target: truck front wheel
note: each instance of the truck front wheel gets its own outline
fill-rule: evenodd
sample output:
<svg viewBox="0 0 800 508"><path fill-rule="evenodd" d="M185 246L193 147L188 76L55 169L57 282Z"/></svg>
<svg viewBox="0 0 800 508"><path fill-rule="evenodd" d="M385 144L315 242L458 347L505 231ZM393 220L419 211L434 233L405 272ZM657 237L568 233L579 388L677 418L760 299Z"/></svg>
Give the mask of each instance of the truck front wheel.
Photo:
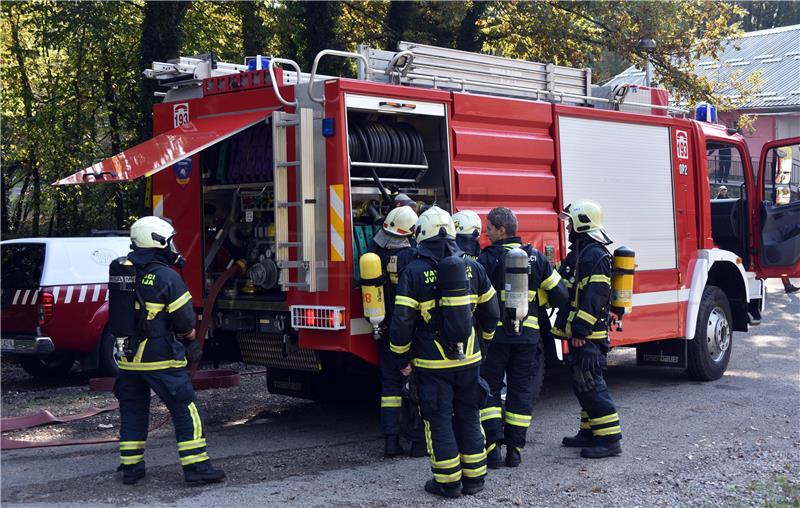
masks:
<svg viewBox="0 0 800 508"><path fill-rule="evenodd" d="M693 379L703 381L709 381L718 379L724 374L730 359L732 347L732 318L730 306L726 295L720 288L713 286L707 286L704 290L699 309L695 335L688 345L688 374Z"/></svg>
<svg viewBox="0 0 800 508"><path fill-rule="evenodd" d="M35 378L52 379L64 378L68 374L75 362L75 358L72 352L66 351L57 351L45 356L18 356L19 363L26 372Z"/></svg>

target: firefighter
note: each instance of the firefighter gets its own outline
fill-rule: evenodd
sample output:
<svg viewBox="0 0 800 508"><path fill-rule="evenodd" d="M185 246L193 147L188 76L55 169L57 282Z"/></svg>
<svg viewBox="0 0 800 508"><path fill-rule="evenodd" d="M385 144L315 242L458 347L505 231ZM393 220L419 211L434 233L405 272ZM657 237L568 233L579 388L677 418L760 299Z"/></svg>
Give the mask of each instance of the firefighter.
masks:
<svg viewBox="0 0 800 508"><path fill-rule="evenodd" d="M479 373L481 349L473 322L473 317L480 323L485 337L492 337L499 315L495 292L483 268L476 261L461 257L462 253L455 242L455 228L451 217L446 211L434 206L421 215L415 229L418 246L415 258L403 271L398 285L390 334L392 352L397 356L399 366L407 376L413 367L418 378L420 405L433 476L425 485L425 490L433 494L446 497L458 497L462 494L473 495L483 490L486 471L485 441L480 426L480 405L486 393L480 388ZM461 292L454 291L453 287L461 287Z"/></svg>
<svg viewBox="0 0 800 508"><path fill-rule="evenodd" d="M500 294L500 306L502 319L488 349L486 358L481 367L481 375L491 388L490 397L481 411L481 418L487 441L488 467L493 469L501 467L503 461L501 447L504 443L506 447L505 466L516 467L521 463L521 451L526 442L526 433L532 419L532 411L536 396L534 381L543 365L543 350L538 321L540 303L537 294L546 295L551 305L558 306L567 302L567 290L558 272L553 269L545 256L529 244L523 244L517 233L517 220L512 210L499 206L490 211L487 218L487 234L492 243L482 251L478 260L488 273L494 287ZM506 311L507 306L506 295L511 287L506 265L508 254L515 249L522 249L528 258L526 294L528 301L528 311L523 321L514 327ZM504 412L502 407L501 392L504 385L504 377L507 388Z"/></svg>
<svg viewBox="0 0 800 508"><path fill-rule="evenodd" d="M463 252L473 260L477 260L480 253L480 244L479 239L482 228L481 220L477 213L471 210L461 210L452 216L456 230L456 243Z"/></svg>
<svg viewBox="0 0 800 508"><path fill-rule="evenodd" d="M151 389L159 396L171 413L176 435L179 458L186 482L217 482L226 477L224 471L212 467L206 448L206 440L187 365L200 361L202 351L195 334L196 317L192 305L192 298L180 276L170 266L181 263L182 259L173 242L176 232L170 223L158 217L148 216L137 220L131 227L132 252L126 258L135 265L136 274L137 302L134 309L137 334L129 338L129 347L125 356L119 359L119 373L114 389L119 405L121 420L120 441L121 469L124 484L136 484L145 474L144 452L150 416ZM109 295L109 306L114 305L115 293Z"/></svg>
<svg viewBox="0 0 800 508"><path fill-rule="evenodd" d="M602 208L591 200L580 200L567 205L560 217L568 223L570 249L559 270L569 289L569 304L559 310L553 333L569 341L568 365L571 373L573 389L581 406L580 428L577 435L563 438L562 444L567 447L580 447L582 458L600 458L621 454L621 429L618 414L603 376L603 371L606 367L606 356L609 350L608 329L608 311L610 302L612 258L605 246L612 242L604 231Z"/></svg>
<svg viewBox="0 0 800 508"><path fill-rule="evenodd" d="M400 206L391 210L385 218L382 229L375 235L371 251L380 256L382 273L384 277L383 285L387 304L379 345L381 380L381 423L385 441L385 457L395 457L403 452L400 444L402 397L402 390L405 378L396 367L396 361L389 348L388 331L391 321L395 291L400 273L413 258L414 252L409 240L418 217L410 206ZM411 443L409 454L414 457L421 457L427 454L421 427L409 429Z"/></svg>

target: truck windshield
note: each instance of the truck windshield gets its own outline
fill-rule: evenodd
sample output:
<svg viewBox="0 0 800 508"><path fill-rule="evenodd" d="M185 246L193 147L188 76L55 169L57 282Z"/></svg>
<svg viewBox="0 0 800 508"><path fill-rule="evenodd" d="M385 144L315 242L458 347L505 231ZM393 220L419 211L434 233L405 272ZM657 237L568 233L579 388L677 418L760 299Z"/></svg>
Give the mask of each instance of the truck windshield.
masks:
<svg viewBox="0 0 800 508"><path fill-rule="evenodd" d="M34 243L15 243L0 246L2 269L2 288L25 289L38 289L43 269L46 244Z"/></svg>

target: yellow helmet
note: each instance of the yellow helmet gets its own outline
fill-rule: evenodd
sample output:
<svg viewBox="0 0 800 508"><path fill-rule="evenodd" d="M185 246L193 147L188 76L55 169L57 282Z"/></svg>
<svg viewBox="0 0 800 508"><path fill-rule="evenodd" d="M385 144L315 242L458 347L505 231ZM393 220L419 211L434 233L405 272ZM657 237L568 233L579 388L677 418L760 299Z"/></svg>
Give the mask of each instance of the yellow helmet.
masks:
<svg viewBox="0 0 800 508"><path fill-rule="evenodd" d="M475 236L480 234L482 227L481 220L477 213L471 210L463 210L454 214L452 217L456 230L456 234L460 235Z"/></svg>
<svg viewBox="0 0 800 508"><path fill-rule="evenodd" d="M422 214L416 224L415 233L415 238L418 243L438 237L441 230L443 229L447 237L454 239L456 234L455 226L452 218L449 213L437 206L432 206Z"/></svg>
<svg viewBox="0 0 800 508"><path fill-rule="evenodd" d="M571 222L573 229L576 233L586 233L594 239L602 243L608 244L613 242L606 234L603 225L603 211L599 204L591 200L586 199L582 199L567 205L559 216L563 219Z"/></svg>
<svg viewBox="0 0 800 508"><path fill-rule="evenodd" d="M383 226L384 231L396 236L407 236L411 235L418 218L416 214L411 207L406 205L393 208L387 215L384 221Z"/></svg>

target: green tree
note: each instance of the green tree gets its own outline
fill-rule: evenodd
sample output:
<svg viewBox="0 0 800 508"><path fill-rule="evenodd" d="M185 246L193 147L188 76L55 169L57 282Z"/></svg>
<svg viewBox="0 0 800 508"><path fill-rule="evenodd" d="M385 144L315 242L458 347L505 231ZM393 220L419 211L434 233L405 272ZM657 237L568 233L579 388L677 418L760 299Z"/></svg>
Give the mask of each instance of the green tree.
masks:
<svg viewBox="0 0 800 508"><path fill-rule="evenodd" d="M742 14L742 9L731 3L691 0L685 1L642 2L517 2L495 3L481 24L486 35L485 50L512 57L573 66L586 66L603 58L605 51L643 68L649 57L655 68L655 76L660 84L692 103L711 99L713 95L713 84L687 71L697 59L707 56L714 57L719 53L723 41L741 34L736 18ZM637 48L638 41L650 38L657 40L657 48L651 54Z"/></svg>

